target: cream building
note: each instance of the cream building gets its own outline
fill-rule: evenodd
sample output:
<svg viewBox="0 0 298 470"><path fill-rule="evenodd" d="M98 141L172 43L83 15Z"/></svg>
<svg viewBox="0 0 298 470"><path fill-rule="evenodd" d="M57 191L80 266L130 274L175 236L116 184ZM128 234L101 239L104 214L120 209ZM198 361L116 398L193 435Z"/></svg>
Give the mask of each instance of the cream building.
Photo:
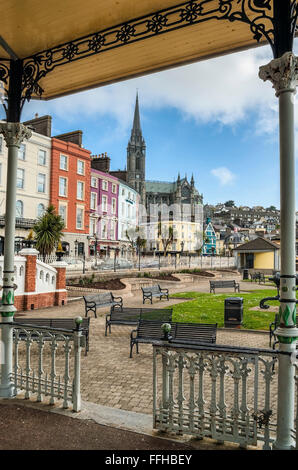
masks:
<svg viewBox="0 0 298 470"><path fill-rule="evenodd" d="M50 178L51 156L51 138L32 131L32 137L23 143L19 149L18 158L17 181L16 206L16 245L18 246L17 241L27 237L38 216L48 207L50 199ZM3 252L3 247L5 227L6 186L7 174L7 149L3 135L0 135L0 256Z"/></svg>

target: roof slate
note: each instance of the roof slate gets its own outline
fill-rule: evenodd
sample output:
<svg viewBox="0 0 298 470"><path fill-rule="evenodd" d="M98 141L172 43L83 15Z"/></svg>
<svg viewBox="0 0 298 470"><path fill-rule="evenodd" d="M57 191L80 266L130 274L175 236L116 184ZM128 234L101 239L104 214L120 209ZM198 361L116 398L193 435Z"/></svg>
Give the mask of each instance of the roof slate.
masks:
<svg viewBox="0 0 298 470"><path fill-rule="evenodd" d="M260 237L245 243L241 245L234 249L234 251L257 251L270 250L274 249L276 250L280 248L278 245L270 241Z"/></svg>

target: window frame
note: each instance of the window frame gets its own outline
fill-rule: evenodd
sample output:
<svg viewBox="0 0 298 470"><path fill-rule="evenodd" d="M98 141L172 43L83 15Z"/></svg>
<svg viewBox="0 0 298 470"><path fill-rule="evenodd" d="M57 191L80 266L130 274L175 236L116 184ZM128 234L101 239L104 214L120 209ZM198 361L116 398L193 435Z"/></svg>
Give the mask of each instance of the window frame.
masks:
<svg viewBox="0 0 298 470"><path fill-rule="evenodd" d="M78 158L77 163L77 174L82 175L80 176L84 176L85 174L85 162L83 160L79 160ZM83 164L82 165L83 172L80 172L79 169L79 164Z"/></svg>
<svg viewBox="0 0 298 470"><path fill-rule="evenodd" d="M85 197L84 198L85 194L85 185L83 181L78 180L77 183L77 191L76 196L77 200L82 201L84 201ZM81 194L79 194L79 186L81 186ZM79 197L80 196L82 197Z"/></svg>
<svg viewBox="0 0 298 470"><path fill-rule="evenodd" d="M39 148L38 151L38 165L45 166L46 166L47 162L47 154L46 150ZM40 152L43 152L44 154L44 162L41 163L40 160Z"/></svg>
<svg viewBox="0 0 298 470"><path fill-rule="evenodd" d="M59 188L58 193L60 197L67 197L68 189L68 178L67 178L63 176L59 176ZM61 180L65 180L65 194L61 194L60 189L61 189L60 182Z"/></svg>
<svg viewBox="0 0 298 470"><path fill-rule="evenodd" d="M20 168L17 168L17 189L24 189L25 183L25 170L26 169L18 167ZM19 171L22 172L23 176L21 180L22 180L22 186L19 186L18 184L18 180L20 180L19 176L18 175Z"/></svg>
<svg viewBox="0 0 298 470"><path fill-rule="evenodd" d="M76 229L79 230L84 230L84 207L78 206L76 208ZM81 225L79 228L78 223L78 212L81 211L82 216Z"/></svg>
<svg viewBox="0 0 298 470"><path fill-rule="evenodd" d="M40 193L44 194L46 191L46 174L42 173L38 173L37 178L37 192ZM43 185L44 185L43 187L43 191L39 190L39 183L40 185L39 177L42 176L44 180Z"/></svg>
<svg viewBox="0 0 298 470"><path fill-rule="evenodd" d="M59 165L59 169L63 171L68 171L68 156L64 154L62 154L60 153ZM62 167L61 164L61 157L64 157L66 162L66 168Z"/></svg>

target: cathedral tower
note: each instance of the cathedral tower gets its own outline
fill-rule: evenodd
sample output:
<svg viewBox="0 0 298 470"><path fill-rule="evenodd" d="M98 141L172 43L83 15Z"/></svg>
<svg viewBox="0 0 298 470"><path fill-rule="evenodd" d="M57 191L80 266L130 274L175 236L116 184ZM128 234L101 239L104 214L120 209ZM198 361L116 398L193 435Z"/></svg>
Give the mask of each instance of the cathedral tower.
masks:
<svg viewBox="0 0 298 470"><path fill-rule="evenodd" d="M141 203L145 204L146 191L145 184L145 161L146 147L141 128L140 119L139 106L138 95L137 93L134 115L133 125L130 139L128 143L127 150L127 181L134 189L140 193L141 199Z"/></svg>

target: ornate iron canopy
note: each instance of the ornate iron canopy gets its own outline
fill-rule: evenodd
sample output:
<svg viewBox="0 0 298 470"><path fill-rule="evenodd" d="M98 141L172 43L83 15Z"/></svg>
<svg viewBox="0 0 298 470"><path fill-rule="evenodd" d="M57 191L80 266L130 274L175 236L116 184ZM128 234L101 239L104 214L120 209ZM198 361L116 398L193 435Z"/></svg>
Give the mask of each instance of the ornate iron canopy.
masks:
<svg viewBox="0 0 298 470"><path fill-rule="evenodd" d="M29 0L23 4L16 0L10 2L10 8L1 0L2 8L0 47L0 80L4 85L3 94L17 105L8 111L10 121L18 121L24 101L33 98L47 99L163 69L267 43L271 45L274 57L280 56L283 52L291 50L296 29L297 13L297 0L192 0L178 4L172 0L145 0L139 3L132 0L91 0L87 10L80 0L71 0L72 9L68 9L70 0L60 2L53 0L50 8L45 3L36 8L36 0ZM10 79L13 75L15 83L10 87Z"/></svg>

